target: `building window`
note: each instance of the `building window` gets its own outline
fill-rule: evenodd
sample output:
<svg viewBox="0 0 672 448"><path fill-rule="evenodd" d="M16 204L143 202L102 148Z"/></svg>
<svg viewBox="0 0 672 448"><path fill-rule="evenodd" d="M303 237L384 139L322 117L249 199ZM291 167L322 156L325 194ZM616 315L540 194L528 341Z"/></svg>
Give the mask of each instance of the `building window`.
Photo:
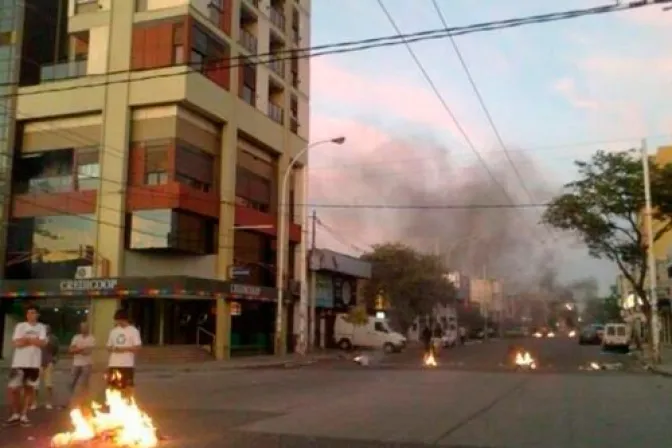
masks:
<svg viewBox="0 0 672 448"><path fill-rule="evenodd" d="M189 61L193 69L201 73L216 84L228 89L230 80L228 64L228 59L230 55L230 50L227 44L211 35L198 25L193 25L191 34L192 40Z"/></svg>
<svg viewBox="0 0 672 448"><path fill-rule="evenodd" d="M85 266L91 266L95 260L95 253L96 221L93 215L59 215L17 219L12 220L8 230L7 251L5 272L8 278L20 279L41 278L74 278L78 267Z"/></svg>
<svg viewBox="0 0 672 448"><path fill-rule="evenodd" d="M239 166L236 175L236 204L255 209L264 213L270 213L271 195L271 182L270 180L258 175L247 169Z"/></svg>
<svg viewBox="0 0 672 448"><path fill-rule="evenodd" d="M257 74L255 65L246 63L247 64L242 65L241 87L240 96L243 100L249 104L254 106L256 103L256 92Z"/></svg>
<svg viewBox="0 0 672 448"><path fill-rule="evenodd" d="M128 248L134 250L166 250L197 254L214 253L214 238L215 232L214 221L203 216L167 209L159 210L145 210L133 212L129 217L127 243Z"/></svg>
<svg viewBox="0 0 672 448"><path fill-rule="evenodd" d="M146 185L163 185L167 183L169 179L168 173L169 171L169 143L161 141L162 142L154 142L145 146L145 170L144 177Z"/></svg>
<svg viewBox="0 0 672 448"><path fill-rule="evenodd" d="M99 152L98 148L81 148L75 152L77 168L76 174L77 190L81 191L86 190L98 190L100 183L100 175Z"/></svg>
<svg viewBox="0 0 672 448"><path fill-rule="evenodd" d="M175 173L175 180L181 183L204 192L211 192L214 181L214 156L190 145L182 141L178 141L176 146Z"/></svg>
<svg viewBox="0 0 672 448"><path fill-rule="evenodd" d="M183 23L176 23L173 29L173 65L181 65L186 63L185 51L184 47L185 43L185 27Z"/></svg>
<svg viewBox="0 0 672 448"><path fill-rule="evenodd" d="M24 155L18 159L15 165L14 186L16 193L22 194L29 193L53 193L64 192L73 190L73 166L74 162L73 157L73 149L62 149Z"/></svg>

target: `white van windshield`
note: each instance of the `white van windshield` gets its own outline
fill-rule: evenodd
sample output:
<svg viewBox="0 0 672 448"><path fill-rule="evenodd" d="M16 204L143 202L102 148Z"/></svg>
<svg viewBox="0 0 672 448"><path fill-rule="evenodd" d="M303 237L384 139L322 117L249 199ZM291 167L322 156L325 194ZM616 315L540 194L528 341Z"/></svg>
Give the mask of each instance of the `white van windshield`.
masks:
<svg viewBox="0 0 672 448"><path fill-rule="evenodd" d="M385 333L389 333L390 331L389 327L388 327L386 322L382 321L376 321L374 327L375 331Z"/></svg>

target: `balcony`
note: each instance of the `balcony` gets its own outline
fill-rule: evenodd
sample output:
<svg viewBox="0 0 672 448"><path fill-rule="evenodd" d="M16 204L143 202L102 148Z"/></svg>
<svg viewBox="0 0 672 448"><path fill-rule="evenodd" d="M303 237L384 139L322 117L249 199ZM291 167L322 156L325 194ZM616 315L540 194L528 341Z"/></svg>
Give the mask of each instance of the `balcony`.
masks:
<svg viewBox="0 0 672 448"><path fill-rule="evenodd" d="M255 91L246 85L243 85L241 88L240 95L241 99L247 103L253 106L256 104L256 95Z"/></svg>
<svg viewBox="0 0 672 448"><path fill-rule="evenodd" d="M73 191L74 189L73 175L68 175L64 176L57 176L29 179L27 193L36 194L43 193L59 193Z"/></svg>
<svg viewBox="0 0 672 448"><path fill-rule="evenodd" d="M285 18L284 14L280 10L275 7L270 7L270 19L271 23L284 32L285 28Z"/></svg>
<svg viewBox="0 0 672 448"><path fill-rule="evenodd" d="M99 0L79 0L75 2L75 14L80 14L99 12L102 8L99 4Z"/></svg>
<svg viewBox="0 0 672 448"><path fill-rule="evenodd" d="M271 60L268 64L268 65L271 70L282 78L284 78L285 70L285 61L283 60Z"/></svg>
<svg viewBox="0 0 672 448"><path fill-rule="evenodd" d="M283 124L284 113L283 109L279 106L269 101L268 106L267 114L271 119L280 124Z"/></svg>
<svg viewBox="0 0 672 448"><path fill-rule="evenodd" d="M54 64L43 65L40 69L40 78L41 82L46 82L53 81L76 78L86 76L87 72L87 60L80 60L78 61L70 61Z"/></svg>
<svg viewBox="0 0 672 448"><path fill-rule="evenodd" d="M257 37L250 32L242 28L240 30L240 35L239 42L241 46L249 52L255 54L257 53L258 46L258 42Z"/></svg>

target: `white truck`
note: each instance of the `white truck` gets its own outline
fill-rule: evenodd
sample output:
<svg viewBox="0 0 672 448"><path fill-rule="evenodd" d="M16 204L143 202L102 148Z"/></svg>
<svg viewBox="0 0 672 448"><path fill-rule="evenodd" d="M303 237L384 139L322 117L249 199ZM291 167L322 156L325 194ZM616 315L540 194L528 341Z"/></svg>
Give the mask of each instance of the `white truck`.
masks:
<svg viewBox="0 0 672 448"><path fill-rule="evenodd" d="M362 325L356 325L348 321L348 315L344 314L339 314L336 318L334 332L334 338L340 349L349 350L355 347L362 348L379 349L383 349L386 353L399 352L405 348L407 341L405 337L399 333L392 330L385 318L369 317L367 323Z"/></svg>

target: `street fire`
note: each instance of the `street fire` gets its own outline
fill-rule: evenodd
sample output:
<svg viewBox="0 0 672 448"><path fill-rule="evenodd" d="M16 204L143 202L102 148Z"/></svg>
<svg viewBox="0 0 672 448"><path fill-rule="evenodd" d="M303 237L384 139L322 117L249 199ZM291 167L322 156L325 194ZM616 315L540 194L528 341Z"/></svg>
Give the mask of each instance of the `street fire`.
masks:
<svg viewBox="0 0 672 448"><path fill-rule="evenodd" d="M158 445L157 431L148 415L140 409L132 398L126 399L120 391L108 389L106 395L107 412L104 412L98 403L92 403L92 415L86 415L78 408L71 410L70 415L73 428L71 432L60 433L53 437L51 443L52 448L76 446L91 441L100 440L112 446L131 448L152 448Z"/></svg>
<svg viewBox="0 0 672 448"><path fill-rule="evenodd" d="M438 364L436 360L432 351L429 352L429 353L425 355L424 360L424 365L428 367L436 367Z"/></svg>
<svg viewBox="0 0 672 448"><path fill-rule="evenodd" d="M516 353L515 360L514 362L517 367L522 367L532 369L536 369L536 362L533 358L529 352L525 351Z"/></svg>

